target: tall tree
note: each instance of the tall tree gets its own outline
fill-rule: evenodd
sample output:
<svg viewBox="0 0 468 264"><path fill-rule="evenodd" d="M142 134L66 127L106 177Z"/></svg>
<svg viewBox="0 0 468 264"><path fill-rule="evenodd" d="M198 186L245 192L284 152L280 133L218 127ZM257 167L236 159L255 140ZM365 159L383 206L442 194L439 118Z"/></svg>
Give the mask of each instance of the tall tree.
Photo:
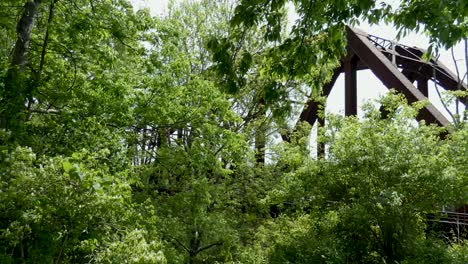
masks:
<svg viewBox="0 0 468 264"><path fill-rule="evenodd" d="M4 109L2 109L0 127L7 128L18 126L14 123L21 123L25 117L20 115L26 102L28 92L25 83L23 74L27 63L27 57L30 45L35 19L38 14L40 6L42 1L38 0L36 1L27 1L21 9L20 13L21 15L16 27L17 39L14 47L10 66L4 79L4 90L2 98L2 105L4 105Z"/></svg>

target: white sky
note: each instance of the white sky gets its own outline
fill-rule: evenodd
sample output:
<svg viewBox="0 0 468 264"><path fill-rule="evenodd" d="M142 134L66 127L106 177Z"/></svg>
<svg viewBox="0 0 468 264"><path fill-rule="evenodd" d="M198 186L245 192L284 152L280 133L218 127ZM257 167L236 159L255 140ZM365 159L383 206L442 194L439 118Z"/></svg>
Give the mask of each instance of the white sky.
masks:
<svg viewBox="0 0 468 264"><path fill-rule="evenodd" d="M358 72L357 76L358 80L358 110L365 101L376 99L387 92L386 87L368 70ZM338 114L344 113L344 77L342 73L336 82L327 102L327 112ZM395 39L397 33L396 29L388 25L377 25L371 26L365 23L358 26L358 28L370 34L382 37L391 40ZM163 15L166 11L169 0L131 0L137 8L149 7L152 15L157 16ZM416 46L422 48L427 48L429 44L428 38L422 34L413 33L399 40L399 42L409 46ZM433 84L430 81L429 90L429 99L450 121L450 117L443 107L437 95ZM459 69L462 74L466 72L464 60L464 48L463 43L459 43L454 49L455 58L458 60ZM440 51L440 60L450 69L455 73L455 68L450 51ZM289 21L294 21L296 17L293 11L288 13ZM394 4L398 3L398 0L387 0L388 3ZM455 109L453 104L450 109ZM362 114L359 110L358 117Z"/></svg>

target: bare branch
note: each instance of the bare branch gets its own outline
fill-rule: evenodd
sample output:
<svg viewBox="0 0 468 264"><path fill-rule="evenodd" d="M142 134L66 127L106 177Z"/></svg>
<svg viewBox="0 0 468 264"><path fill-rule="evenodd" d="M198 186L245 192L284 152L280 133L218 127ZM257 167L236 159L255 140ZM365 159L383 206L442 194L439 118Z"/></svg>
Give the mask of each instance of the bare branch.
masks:
<svg viewBox="0 0 468 264"><path fill-rule="evenodd" d="M201 248L196 251L197 255L200 252L208 249L215 246L219 246L223 244L223 242L217 242Z"/></svg>
<svg viewBox="0 0 468 264"><path fill-rule="evenodd" d="M45 109L47 110L39 109L31 109L28 111L32 113L49 114L60 114L61 112L60 110L54 109Z"/></svg>
<svg viewBox="0 0 468 264"><path fill-rule="evenodd" d="M448 113L452 119L456 127L458 125L458 121L453 114L449 109L446 103L442 98L442 96L439 89L437 82L434 82L435 88L439 98L440 98L442 104L444 108ZM436 71L434 67L433 69L433 74L435 80L436 78Z"/></svg>
<svg viewBox="0 0 468 264"><path fill-rule="evenodd" d="M176 238L169 235L167 235L170 239L176 242L186 251L189 253L192 251L189 249L182 243Z"/></svg>
<svg viewBox="0 0 468 264"><path fill-rule="evenodd" d="M453 60L456 71L457 77L458 78L457 89L458 90L460 89L463 81L460 77L460 74L457 60L456 59L454 54L454 50L452 46L451 51L452 60ZM456 110L456 114L458 117L459 113L459 100L457 96L455 102Z"/></svg>

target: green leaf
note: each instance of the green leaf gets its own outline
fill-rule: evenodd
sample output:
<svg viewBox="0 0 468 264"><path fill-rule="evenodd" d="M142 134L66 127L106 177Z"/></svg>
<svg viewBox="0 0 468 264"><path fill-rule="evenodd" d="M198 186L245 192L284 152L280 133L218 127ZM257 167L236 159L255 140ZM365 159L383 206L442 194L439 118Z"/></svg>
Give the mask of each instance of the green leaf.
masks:
<svg viewBox="0 0 468 264"><path fill-rule="evenodd" d="M66 173L70 173L70 171L74 169L74 168L73 164L68 161L64 161L62 164L63 168Z"/></svg>

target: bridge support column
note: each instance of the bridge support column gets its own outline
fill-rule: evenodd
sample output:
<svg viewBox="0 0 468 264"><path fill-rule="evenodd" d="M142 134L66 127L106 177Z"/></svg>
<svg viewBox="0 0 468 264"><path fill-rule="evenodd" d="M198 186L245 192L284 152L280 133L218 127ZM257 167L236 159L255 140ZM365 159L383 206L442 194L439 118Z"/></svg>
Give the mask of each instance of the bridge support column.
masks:
<svg viewBox="0 0 468 264"><path fill-rule="evenodd" d="M357 67L356 67L358 59L356 56L350 56L350 60L346 60L344 67L345 77L345 116L357 115L357 76L356 71L357 73Z"/></svg>
<svg viewBox="0 0 468 264"><path fill-rule="evenodd" d="M425 78L421 78L417 80L417 87L420 92L426 97L428 97L428 80Z"/></svg>

